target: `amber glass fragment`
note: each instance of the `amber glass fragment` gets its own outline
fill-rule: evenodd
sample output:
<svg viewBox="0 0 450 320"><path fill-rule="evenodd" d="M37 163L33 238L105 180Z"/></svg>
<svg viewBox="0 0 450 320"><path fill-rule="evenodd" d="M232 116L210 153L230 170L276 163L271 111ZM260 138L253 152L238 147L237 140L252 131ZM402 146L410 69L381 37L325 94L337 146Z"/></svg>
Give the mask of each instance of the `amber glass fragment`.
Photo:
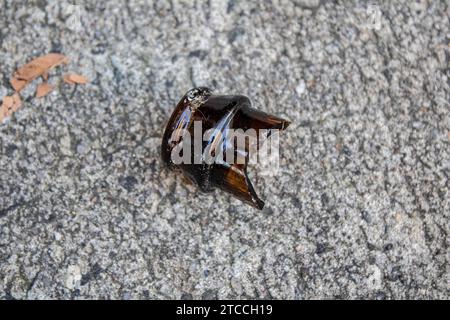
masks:
<svg viewBox="0 0 450 320"><path fill-rule="evenodd" d="M228 129L241 129L245 131L253 128L259 140L260 134L272 129L285 130L290 123L286 120L257 110L251 107L251 102L247 97L240 95L213 95L209 88L196 88L187 92L179 102L171 116L165 130L162 142L162 158L164 162L170 169L180 171L198 186L201 191L209 192L219 188L233 195L239 199L259 209L263 209L264 201L259 198L247 174L248 156L253 146L248 143L240 147L227 143L224 138ZM194 122L201 122L201 138L206 131L210 132L209 138L202 140L200 149L194 147L194 142L190 145L189 154L190 162L175 162L173 156L175 148L179 148L187 131L193 138L195 135ZM219 152L224 152L231 147L236 157L240 155L245 159L240 163L236 163L224 161L216 161L209 164L203 157L206 147L213 148L220 144ZM187 151L183 149L182 155ZM255 144L257 149L259 144Z"/></svg>

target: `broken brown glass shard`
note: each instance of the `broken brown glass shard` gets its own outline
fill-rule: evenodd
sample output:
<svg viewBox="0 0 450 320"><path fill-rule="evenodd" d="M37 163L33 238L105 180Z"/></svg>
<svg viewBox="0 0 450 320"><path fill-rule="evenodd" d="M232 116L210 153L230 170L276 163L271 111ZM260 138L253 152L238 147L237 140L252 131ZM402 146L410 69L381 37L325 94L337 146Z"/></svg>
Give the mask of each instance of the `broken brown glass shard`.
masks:
<svg viewBox="0 0 450 320"><path fill-rule="evenodd" d="M281 131L287 128L290 122L279 117L252 108L250 100L246 96L238 95L214 95L209 88L200 87L188 91L179 102L171 116L165 130L162 142L162 159L169 169L180 171L198 186L202 192L211 192L217 187L233 195L239 199L259 209L264 208L264 202L257 194L247 174L247 169L252 152L258 152L261 142L270 136L275 129ZM229 132L244 134L251 133L241 144L235 142L239 140ZM257 143L251 143L251 134ZM229 161L228 154L232 154L232 161Z"/></svg>

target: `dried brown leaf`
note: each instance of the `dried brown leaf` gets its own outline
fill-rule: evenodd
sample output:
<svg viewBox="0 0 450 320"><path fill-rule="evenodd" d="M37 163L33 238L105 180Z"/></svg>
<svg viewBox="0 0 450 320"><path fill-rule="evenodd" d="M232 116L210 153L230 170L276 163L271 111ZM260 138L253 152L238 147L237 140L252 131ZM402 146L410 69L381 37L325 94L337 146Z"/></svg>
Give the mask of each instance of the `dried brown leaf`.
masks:
<svg viewBox="0 0 450 320"><path fill-rule="evenodd" d="M2 104L0 107L0 122L3 122L4 119L12 115L12 113L16 111L21 105L21 101L20 96L16 93L12 96L5 96L3 99Z"/></svg>
<svg viewBox="0 0 450 320"><path fill-rule="evenodd" d="M74 84L74 83L71 79L70 75L68 74L67 74L63 76L63 81L68 84Z"/></svg>
<svg viewBox="0 0 450 320"><path fill-rule="evenodd" d="M5 96L2 101L2 108L11 109L14 104L14 100L12 96Z"/></svg>
<svg viewBox="0 0 450 320"><path fill-rule="evenodd" d="M12 95L12 98L14 103L11 109L13 113L14 112L17 111L22 105L22 101L18 93L16 93Z"/></svg>
<svg viewBox="0 0 450 320"><path fill-rule="evenodd" d="M11 78L10 81L10 83L14 90L17 92L21 91L27 84L28 82L25 80L20 80L15 78Z"/></svg>
<svg viewBox="0 0 450 320"><path fill-rule="evenodd" d="M39 84L36 91L36 97L38 98L46 96L49 93L54 89L54 87L46 82Z"/></svg>
<svg viewBox="0 0 450 320"><path fill-rule="evenodd" d="M68 62L68 58L64 55L55 53L52 53L36 58L31 61L18 69L14 74L14 78L20 80L24 80L28 82L33 80L38 77L42 75L49 70L61 64Z"/></svg>
<svg viewBox="0 0 450 320"><path fill-rule="evenodd" d="M85 76L73 73L72 74L68 74L64 75L63 79L64 81L65 82L69 84L84 84L88 83L88 79Z"/></svg>

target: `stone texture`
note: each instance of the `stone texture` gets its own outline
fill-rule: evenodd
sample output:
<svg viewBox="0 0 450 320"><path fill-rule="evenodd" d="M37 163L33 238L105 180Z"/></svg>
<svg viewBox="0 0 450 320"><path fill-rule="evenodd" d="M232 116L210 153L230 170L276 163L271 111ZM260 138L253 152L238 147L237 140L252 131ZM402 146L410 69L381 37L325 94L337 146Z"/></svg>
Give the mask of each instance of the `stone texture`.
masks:
<svg viewBox="0 0 450 320"><path fill-rule="evenodd" d="M263 1L254 3L237 1L182 2L174 1L81 1L77 7L55 1L3 1L0 5L0 95L13 93L7 80L14 70L31 58L53 51L70 55L72 64L55 71L52 75L72 71L88 76L90 83L82 86L61 85L44 99L33 98L38 80L23 92L24 106L0 129L0 298L114 298L118 299L215 298L281 298L298 299L321 298L448 298L448 249L450 148L449 33L449 7L445 1L376 1L369 4L364 1ZM224 194L201 195L175 175L163 169L159 156L161 129L179 98L191 87L205 85L221 93L237 93L249 96L257 108L292 119L293 123L284 136L280 173L274 183L263 187L267 206L261 213Z"/></svg>

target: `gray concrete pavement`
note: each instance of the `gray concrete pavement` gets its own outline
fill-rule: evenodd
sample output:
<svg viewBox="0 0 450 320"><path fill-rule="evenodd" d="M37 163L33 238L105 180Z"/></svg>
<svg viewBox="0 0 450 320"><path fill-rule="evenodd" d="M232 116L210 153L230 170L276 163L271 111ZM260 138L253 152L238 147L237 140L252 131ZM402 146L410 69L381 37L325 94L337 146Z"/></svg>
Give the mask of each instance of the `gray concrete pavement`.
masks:
<svg viewBox="0 0 450 320"><path fill-rule="evenodd" d="M18 66L49 51L63 52L71 57L71 64L54 71L51 81L68 70L80 72L91 80L88 85L75 87L64 84L43 100L33 98L36 82L23 92L24 106L7 122L0 125L0 298L113 298L117 299L216 298L278 298L299 299L322 298L448 298L448 247L450 146L449 33L449 7L447 1L375 1L369 5L364 1L167 1L78 1L78 7L55 1L0 1L0 96L13 93L7 79ZM280 173L274 183L262 187L267 204L262 213L220 192L204 196L163 167L158 156L162 128L177 101L189 88L202 85L212 87L219 93L247 94L258 109L284 116L294 122L284 134Z"/></svg>

